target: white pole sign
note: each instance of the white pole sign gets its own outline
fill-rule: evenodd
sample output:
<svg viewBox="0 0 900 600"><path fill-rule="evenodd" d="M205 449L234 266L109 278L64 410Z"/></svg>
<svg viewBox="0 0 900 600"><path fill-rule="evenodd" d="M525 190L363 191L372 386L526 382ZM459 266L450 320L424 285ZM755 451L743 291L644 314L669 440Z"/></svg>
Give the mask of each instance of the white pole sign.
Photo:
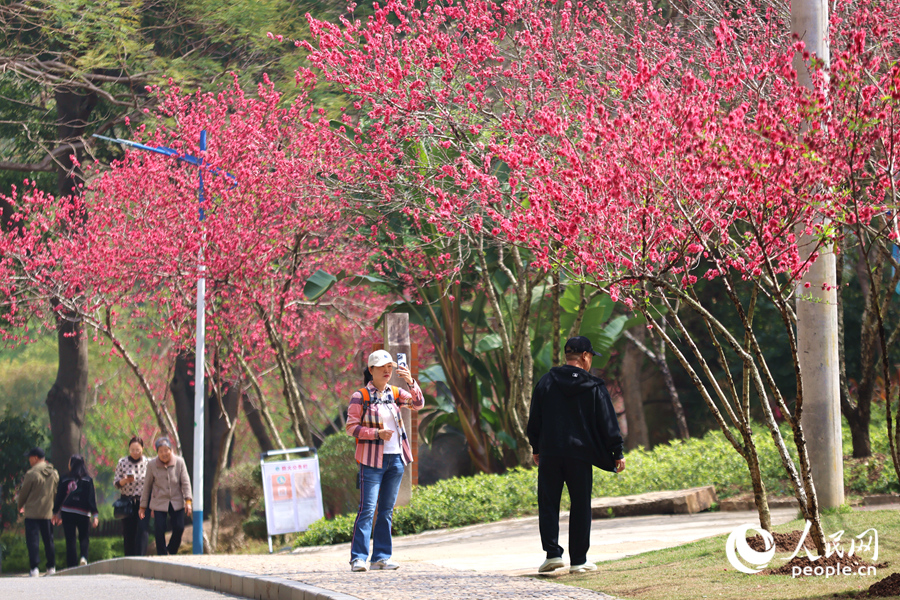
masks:
<svg viewBox="0 0 900 600"><path fill-rule="evenodd" d="M312 523L324 516L318 461L317 456L309 458L272 462L262 462L262 474L266 512L267 530L269 536L305 531Z"/></svg>

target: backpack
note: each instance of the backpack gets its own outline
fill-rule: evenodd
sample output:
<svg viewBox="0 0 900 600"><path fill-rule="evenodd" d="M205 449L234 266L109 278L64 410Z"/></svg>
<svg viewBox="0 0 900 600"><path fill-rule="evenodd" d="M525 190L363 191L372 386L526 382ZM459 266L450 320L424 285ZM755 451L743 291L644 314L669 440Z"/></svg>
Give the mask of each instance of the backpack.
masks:
<svg viewBox="0 0 900 600"><path fill-rule="evenodd" d="M365 387L358 390L362 397L362 412L364 416L367 413L372 403L371 397L368 388ZM389 386L392 392L392 395L395 401L399 396L399 388L395 386ZM356 444L358 448L360 442L359 438L356 438Z"/></svg>

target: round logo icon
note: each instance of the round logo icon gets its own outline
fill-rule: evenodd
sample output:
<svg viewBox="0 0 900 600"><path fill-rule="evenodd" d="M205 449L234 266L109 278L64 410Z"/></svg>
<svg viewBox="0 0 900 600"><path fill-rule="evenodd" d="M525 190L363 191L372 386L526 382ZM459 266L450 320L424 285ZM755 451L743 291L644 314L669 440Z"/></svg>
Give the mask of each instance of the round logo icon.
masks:
<svg viewBox="0 0 900 600"><path fill-rule="evenodd" d="M280 475L276 477L276 483L282 485L286 483L287 481L286 477L284 475Z"/></svg>
<svg viewBox="0 0 900 600"><path fill-rule="evenodd" d="M775 552L775 546L774 539L771 533L763 529L759 529L751 525L742 525L731 532L726 542L726 556L733 567L743 573L752 574L758 573L767 566L774 556ZM746 535L749 530L757 531L762 537L766 550L762 552L755 551L747 544Z"/></svg>

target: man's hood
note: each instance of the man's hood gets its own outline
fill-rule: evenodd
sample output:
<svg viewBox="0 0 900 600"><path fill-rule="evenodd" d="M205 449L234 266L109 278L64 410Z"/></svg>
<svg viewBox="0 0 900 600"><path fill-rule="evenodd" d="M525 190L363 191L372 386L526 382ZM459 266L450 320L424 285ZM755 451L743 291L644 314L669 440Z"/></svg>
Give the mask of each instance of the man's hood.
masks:
<svg viewBox="0 0 900 600"><path fill-rule="evenodd" d="M46 461L42 461L34 466L32 469L34 471L43 477L50 477L54 471L53 465Z"/></svg>
<svg viewBox="0 0 900 600"><path fill-rule="evenodd" d="M604 382L600 379L593 376L581 368L569 365L552 368L549 373L557 385L569 392L569 395L576 395L588 392Z"/></svg>

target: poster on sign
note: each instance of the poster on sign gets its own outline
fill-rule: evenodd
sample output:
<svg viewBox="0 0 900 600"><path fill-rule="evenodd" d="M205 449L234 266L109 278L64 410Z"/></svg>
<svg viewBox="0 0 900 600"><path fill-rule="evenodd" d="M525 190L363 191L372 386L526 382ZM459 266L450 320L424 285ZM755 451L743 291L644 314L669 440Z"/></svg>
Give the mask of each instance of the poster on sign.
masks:
<svg viewBox="0 0 900 600"><path fill-rule="evenodd" d="M268 536L305 531L310 524L324 516L318 461L317 456L309 458L269 462L261 461L266 514Z"/></svg>

